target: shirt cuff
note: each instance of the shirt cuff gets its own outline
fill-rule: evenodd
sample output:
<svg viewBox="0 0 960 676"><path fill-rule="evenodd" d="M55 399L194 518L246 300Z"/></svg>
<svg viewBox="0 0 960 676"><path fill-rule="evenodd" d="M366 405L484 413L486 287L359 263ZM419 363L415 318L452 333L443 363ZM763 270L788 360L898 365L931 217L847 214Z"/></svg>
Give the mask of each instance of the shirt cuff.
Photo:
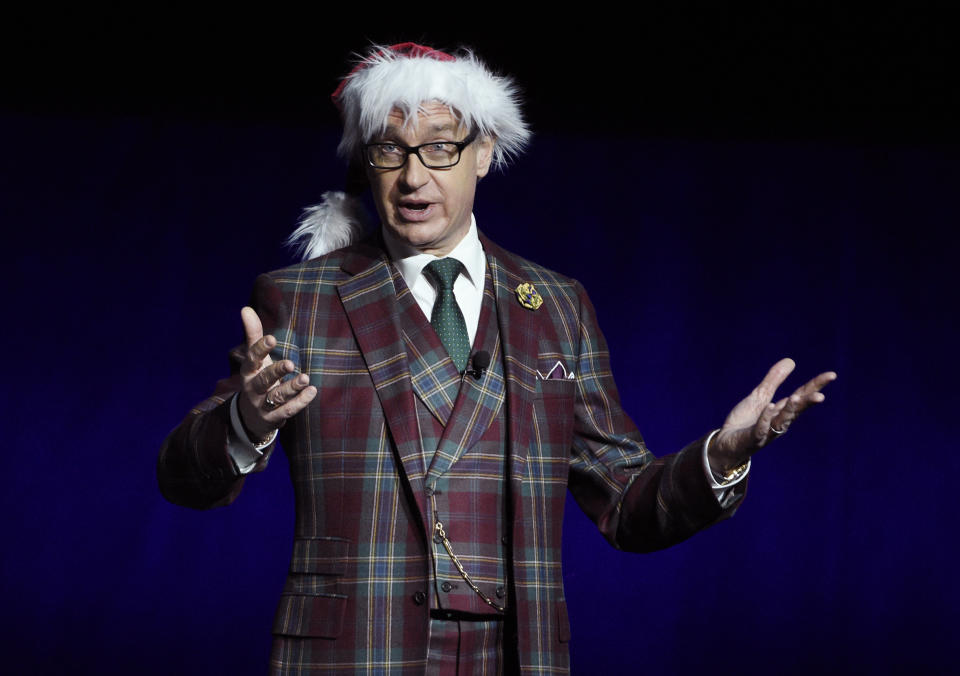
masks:
<svg viewBox="0 0 960 676"><path fill-rule="evenodd" d="M703 466L711 488L720 505L725 508L729 505L733 496L732 488L745 479L750 469L752 460L748 460L745 470L737 477L729 481L725 481L722 476L717 476L710 467L708 452L709 445L713 438L720 430L714 430L706 439L703 445L702 458Z"/></svg>
<svg viewBox="0 0 960 676"><path fill-rule="evenodd" d="M238 472L242 475L250 473L264 455L262 451L271 445L276 438L279 430L274 430L267 439L258 444L254 444L247 436L239 416L238 403L238 395L234 395L231 400L230 407L231 433L228 439L227 451L237 468Z"/></svg>

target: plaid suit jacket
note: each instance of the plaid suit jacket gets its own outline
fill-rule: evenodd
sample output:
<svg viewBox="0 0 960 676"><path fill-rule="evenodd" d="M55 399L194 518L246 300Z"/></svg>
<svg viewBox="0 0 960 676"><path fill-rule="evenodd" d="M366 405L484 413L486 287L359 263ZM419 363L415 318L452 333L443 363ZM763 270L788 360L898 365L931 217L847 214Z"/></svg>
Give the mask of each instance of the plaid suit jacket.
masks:
<svg viewBox="0 0 960 676"><path fill-rule="evenodd" d="M279 672L308 668L383 673L423 673L426 659L428 608L423 596L430 573L428 538L431 532L425 488L426 477L407 352L398 317L399 295L410 293L376 239L257 278L252 301L266 329L279 339L274 358L291 358L319 389L317 398L281 430L281 442L289 458L297 512L294 546L287 585L276 616L274 634L286 641L275 647L272 666ZM627 551L648 551L666 547L731 514L739 500L723 510L709 488L701 463L701 439L674 455L654 458L621 406L610 368L607 348L588 297L578 283L507 252L481 235L495 294L504 370L506 410L510 602L516 620L515 651L524 674L567 673L569 633L560 564L562 521L567 488L610 543ZM239 375L220 382L214 395L193 409L167 439L160 453L158 472L162 493L171 501L199 509L232 502L244 482L228 456L229 398L239 387ZM516 286L530 281L544 299L540 309L530 310L518 303ZM574 378L542 379L559 360ZM466 433L460 442L467 447L477 435Z"/></svg>

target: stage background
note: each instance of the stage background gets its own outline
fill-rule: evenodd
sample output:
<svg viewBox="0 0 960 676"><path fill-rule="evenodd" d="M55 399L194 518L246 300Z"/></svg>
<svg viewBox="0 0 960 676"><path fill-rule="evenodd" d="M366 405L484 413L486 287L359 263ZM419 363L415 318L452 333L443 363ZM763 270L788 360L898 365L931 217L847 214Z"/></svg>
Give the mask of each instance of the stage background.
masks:
<svg viewBox="0 0 960 676"><path fill-rule="evenodd" d="M478 188L476 215L480 228L501 245L581 281L590 293L607 337L624 405L656 454L670 453L713 428L782 355L799 363L788 390L822 369L840 373L823 406L804 415L789 434L755 458L748 498L735 518L668 551L639 556L613 551L571 501L563 534L574 673L933 673L951 670L960 596L954 564L957 484L956 245L958 167L955 82L946 79L939 22L928 16L890 14L870 23L830 14L832 31L800 31L788 16L749 21L679 14L648 16L631 43L626 27L561 55L558 69L536 52L550 41L480 30L415 33L440 45L471 43L498 68L518 74L536 134L527 154ZM0 648L6 673L260 674L266 671L272 618L292 545L292 493L282 452L230 508L198 512L167 504L156 489L155 460L164 436L227 370L226 351L241 340L239 313L256 274L293 261L281 244L303 208L342 183L335 115L325 101L349 50L404 36L399 32L359 32L316 46L293 17L229 31L220 24L73 22L66 16L51 36L31 22L6 26L20 38L0 111L0 216L5 240L4 438Z"/></svg>

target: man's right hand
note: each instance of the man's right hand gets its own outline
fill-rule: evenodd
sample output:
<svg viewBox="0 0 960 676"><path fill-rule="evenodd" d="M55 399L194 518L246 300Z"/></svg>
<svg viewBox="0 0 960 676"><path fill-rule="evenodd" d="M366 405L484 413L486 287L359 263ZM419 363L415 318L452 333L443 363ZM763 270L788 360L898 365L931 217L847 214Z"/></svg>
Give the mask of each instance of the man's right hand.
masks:
<svg viewBox="0 0 960 676"><path fill-rule="evenodd" d="M256 312L251 307L243 307L241 313L247 347L240 371L243 378L243 385L237 402L241 419L255 444L267 437L310 403L317 394L317 387L309 385L309 377L302 373L281 383L283 377L294 372L295 367L292 361L286 360L274 363L269 355L277 341L273 335L263 335L262 324Z"/></svg>

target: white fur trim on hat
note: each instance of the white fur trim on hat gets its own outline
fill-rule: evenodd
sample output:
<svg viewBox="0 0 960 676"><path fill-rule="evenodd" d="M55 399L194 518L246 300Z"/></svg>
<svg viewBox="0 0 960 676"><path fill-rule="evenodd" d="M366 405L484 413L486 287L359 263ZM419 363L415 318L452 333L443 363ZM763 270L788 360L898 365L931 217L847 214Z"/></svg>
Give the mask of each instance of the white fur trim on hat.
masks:
<svg viewBox="0 0 960 676"><path fill-rule="evenodd" d="M338 191L331 191L323 194L321 203L305 208L297 228L287 239L287 245L294 247L297 254L304 260L314 258L354 243L360 239L366 229L364 207L359 199Z"/></svg>
<svg viewBox="0 0 960 676"><path fill-rule="evenodd" d="M523 150L531 135L522 117L518 91L511 78L492 74L472 52L463 51L443 59L427 55L398 54L389 48L374 47L358 68L345 78L338 102L343 113L344 131L338 150L341 156L351 160L361 144L367 142L386 128L389 114L395 107L403 113L408 123L416 125L417 113L424 103L436 101L447 104L464 125L495 140L493 164L500 166Z"/></svg>

